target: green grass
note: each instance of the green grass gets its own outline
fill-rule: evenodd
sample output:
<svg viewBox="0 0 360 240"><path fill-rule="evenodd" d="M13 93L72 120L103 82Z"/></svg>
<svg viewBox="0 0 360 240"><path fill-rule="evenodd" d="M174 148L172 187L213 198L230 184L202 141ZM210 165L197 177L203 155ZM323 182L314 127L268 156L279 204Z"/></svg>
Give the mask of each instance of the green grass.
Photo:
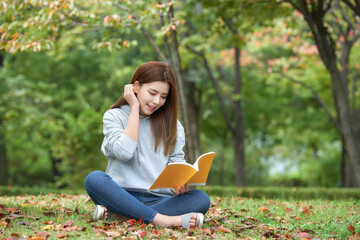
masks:
<svg viewBox="0 0 360 240"><path fill-rule="evenodd" d="M181 228L167 228L155 227L151 224L144 224L133 221L123 222L117 222L91 221L91 214L93 205L86 195L70 195L49 193L44 195L6 196L0 196L0 239L5 238L21 239L25 238L32 239L110 239L116 238L135 239L183 239L188 238L205 239L220 238L227 239L244 238L255 239L268 238L299 239L303 238L320 239L345 239L351 236L360 238L360 202L355 200L310 200L258 199L226 196L220 197L212 195L212 205L206 217L203 228L186 230ZM351 225L355 229L352 233Z"/></svg>

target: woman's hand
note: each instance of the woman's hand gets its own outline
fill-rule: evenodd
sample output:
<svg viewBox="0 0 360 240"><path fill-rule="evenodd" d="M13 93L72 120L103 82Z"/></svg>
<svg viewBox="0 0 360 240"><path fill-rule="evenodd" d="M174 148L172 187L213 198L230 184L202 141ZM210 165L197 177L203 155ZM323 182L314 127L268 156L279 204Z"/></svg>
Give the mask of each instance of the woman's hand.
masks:
<svg viewBox="0 0 360 240"><path fill-rule="evenodd" d="M173 189L171 190L174 194L179 195L181 195L188 192L189 191L188 184L184 184L186 185L182 185L179 189L177 186L174 186L174 191Z"/></svg>
<svg viewBox="0 0 360 240"><path fill-rule="evenodd" d="M132 84L126 84L124 88L124 99L127 101L131 108L138 107L139 107L139 102L135 94L134 89L134 85Z"/></svg>

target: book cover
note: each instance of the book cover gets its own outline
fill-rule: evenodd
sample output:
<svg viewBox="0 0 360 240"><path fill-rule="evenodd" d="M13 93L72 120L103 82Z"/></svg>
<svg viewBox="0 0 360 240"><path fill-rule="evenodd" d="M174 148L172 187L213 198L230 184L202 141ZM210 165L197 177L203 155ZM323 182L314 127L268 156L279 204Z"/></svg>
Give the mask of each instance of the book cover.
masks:
<svg viewBox="0 0 360 240"><path fill-rule="evenodd" d="M200 156L193 165L186 163L182 162L178 163L172 163L166 166L165 168L152 185L149 189L150 191L161 188L174 188L174 186L179 187L187 183L190 185L205 185L211 166L215 153L213 152L209 152Z"/></svg>

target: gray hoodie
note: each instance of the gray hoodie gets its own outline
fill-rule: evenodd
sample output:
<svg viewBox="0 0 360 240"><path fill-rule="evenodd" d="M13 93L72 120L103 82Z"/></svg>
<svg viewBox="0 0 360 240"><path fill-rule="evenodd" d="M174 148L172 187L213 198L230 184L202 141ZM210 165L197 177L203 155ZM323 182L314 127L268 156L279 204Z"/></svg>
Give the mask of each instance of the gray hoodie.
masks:
<svg viewBox="0 0 360 240"><path fill-rule="evenodd" d="M126 128L130 112L130 105L123 105L123 106L106 111L103 117L103 127L104 139L101 148L108 160L108 165L105 173L110 175L114 181L126 190L139 191L145 191L149 188L168 163L177 162L185 162L183 148L185 144L184 128L178 120L177 124L177 137L176 146L169 156L164 156L163 150L163 146L158 147L158 153L154 149L154 142L151 131L150 122L150 117L145 117L140 116L139 127L139 142L135 141L122 132ZM170 190L162 189L153 192L161 195L173 195Z"/></svg>

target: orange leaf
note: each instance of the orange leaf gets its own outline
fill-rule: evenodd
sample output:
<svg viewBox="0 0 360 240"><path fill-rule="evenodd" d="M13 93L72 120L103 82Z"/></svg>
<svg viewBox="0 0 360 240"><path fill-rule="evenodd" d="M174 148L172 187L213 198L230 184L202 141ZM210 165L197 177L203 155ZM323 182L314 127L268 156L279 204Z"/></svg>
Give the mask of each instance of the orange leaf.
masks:
<svg viewBox="0 0 360 240"><path fill-rule="evenodd" d="M123 41L122 43L124 48L127 48L128 41Z"/></svg>
<svg viewBox="0 0 360 240"><path fill-rule="evenodd" d="M221 226L217 228L216 227L215 232L216 232L231 233L232 231L224 227L221 227Z"/></svg>
<svg viewBox="0 0 360 240"><path fill-rule="evenodd" d="M340 35L340 39L339 37L340 42L344 42L345 41L345 37L342 35Z"/></svg>
<svg viewBox="0 0 360 240"><path fill-rule="evenodd" d="M29 238L27 239L29 240L46 240L46 238L38 236L33 236Z"/></svg>
<svg viewBox="0 0 360 240"><path fill-rule="evenodd" d="M131 225L134 225L138 222L134 219L129 219L127 222Z"/></svg>
<svg viewBox="0 0 360 240"><path fill-rule="evenodd" d="M300 212L305 215L310 215L312 212L310 208L310 207L305 206L301 208Z"/></svg>
<svg viewBox="0 0 360 240"><path fill-rule="evenodd" d="M269 212L270 210L266 207L261 207L257 210L259 211L264 212Z"/></svg>
<svg viewBox="0 0 360 240"><path fill-rule="evenodd" d="M211 234L211 230L208 228L204 228L203 231L203 233Z"/></svg>
<svg viewBox="0 0 360 240"><path fill-rule="evenodd" d="M18 33L14 33L11 37L11 39L16 40L20 34Z"/></svg>

